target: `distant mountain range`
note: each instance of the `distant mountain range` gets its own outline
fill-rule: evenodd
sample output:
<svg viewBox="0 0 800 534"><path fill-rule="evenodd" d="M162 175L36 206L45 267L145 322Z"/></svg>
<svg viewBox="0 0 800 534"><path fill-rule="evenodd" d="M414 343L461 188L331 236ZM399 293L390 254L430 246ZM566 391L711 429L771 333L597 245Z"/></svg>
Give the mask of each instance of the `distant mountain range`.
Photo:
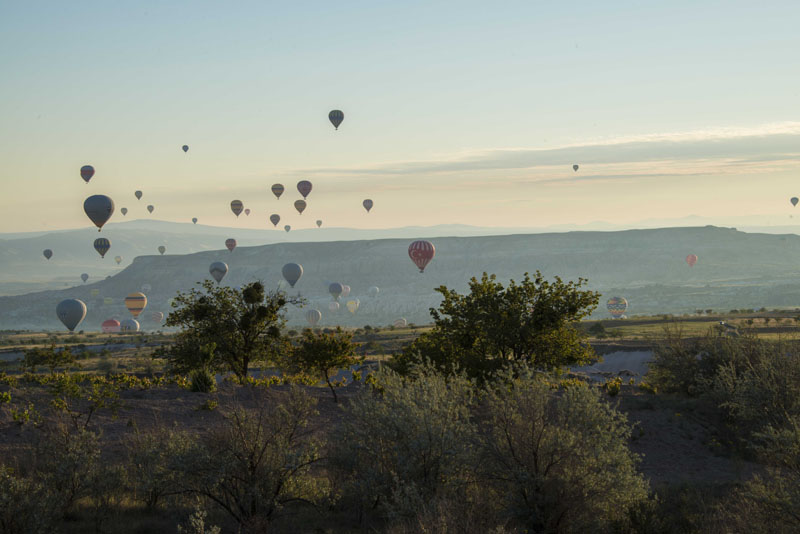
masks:
<svg viewBox="0 0 800 534"><path fill-rule="evenodd" d="M403 235L394 239L334 240L352 230L338 229L302 230L291 236L295 241L316 235L321 241L262 244L266 241L287 239L284 232L251 230L237 231L239 246L232 254L221 247L230 230L150 221L113 225L101 233L112 238L112 252L96 264L109 263L114 271L112 258L117 249L155 251L158 244L166 243L167 255L142 255L106 280L102 275L68 288L0 298L0 328L60 328L54 310L61 298L82 298L90 308L84 328L97 330L101 321L112 316L128 316L121 299L149 283L147 311L168 311L167 299L209 277L208 266L213 261L226 261L231 270L222 283L237 286L259 278L270 287L283 287L280 268L287 262L301 263L306 271L295 289L324 314L321 325L340 324L353 326L387 324L401 316L419 324L429 322L428 309L440 302L434 288L443 284L463 292L470 277L486 272L495 273L502 280L522 278L523 273L541 270L546 277L559 276L567 280L589 278L589 287L604 293L603 304L595 316L605 317L604 300L613 295L625 296L630 302L629 314L684 313L700 309L720 309L800 306L800 236L747 233L730 228L704 227L653 229L612 232L578 232L457 237L435 235L437 231L471 231L470 227L412 228L385 230ZM50 264L42 257L37 273L49 268L65 269L58 261L74 263L76 281L83 256L96 254L86 243L99 233L82 230L58 233L60 246L52 246L52 234L20 239L29 246L54 248L54 256ZM354 316L345 311L329 313L327 287L334 280L352 286L352 297L360 299L360 308ZM410 238L430 238L438 252L424 274L420 274L406 255ZM303 325L303 310L291 309L289 316L292 325ZM690 268L684 259L691 253L699 255L697 266ZM6 256L5 242L2 262L17 260L21 252ZM381 288L378 297L367 296L371 285ZM102 304L105 297L114 299L111 305ZM192 252L187 249L204 247L208 250Z"/></svg>

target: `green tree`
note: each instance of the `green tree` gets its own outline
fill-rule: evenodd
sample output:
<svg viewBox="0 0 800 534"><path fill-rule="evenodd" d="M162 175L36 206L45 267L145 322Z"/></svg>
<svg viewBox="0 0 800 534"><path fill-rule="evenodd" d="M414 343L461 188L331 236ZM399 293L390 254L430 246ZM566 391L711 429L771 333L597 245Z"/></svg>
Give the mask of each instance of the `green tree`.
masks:
<svg viewBox="0 0 800 534"><path fill-rule="evenodd" d="M22 367L35 373L37 367L42 366L47 367L53 375L58 367L65 367L74 363L76 359L75 355L66 346L57 351L53 343L50 347L29 349L25 353Z"/></svg>
<svg viewBox="0 0 800 534"><path fill-rule="evenodd" d="M302 304L303 299L287 296L281 292L266 292L262 282L254 282L244 286L241 290L217 285L209 280L199 284L203 290L195 289L177 296L173 304L175 310L170 313L166 322L167 326L181 328L173 344L165 348L161 354L167 358L173 372L184 373L203 368L232 372L241 380L246 378L250 364L275 358L285 345L280 329L285 324L284 309L287 304ZM213 345L213 352L207 349Z"/></svg>
<svg viewBox="0 0 800 534"><path fill-rule="evenodd" d="M431 331L423 334L402 353L393 363L398 370L405 373L413 364L428 360L446 372L461 367L471 376L483 377L511 362L524 361L537 368L543 368L586 363L592 359L594 352L588 344L583 343L583 334L573 326L593 311L599 301L599 293L583 290L586 280L565 282L556 276L555 281L548 281L537 271L532 279L527 273L519 284L512 279L506 288L494 276L484 273L480 280L473 277L469 284L469 294L463 295L444 286L435 289L444 298L439 308L429 310L435 324Z"/></svg>
<svg viewBox="0 0 800 534"><path fill-rule="evenodd" d="M364 357L356 354L357 344L353 343L353 336L337 327L336 331L331 333L315 333L309 329L304 330L299 343L293 350L292 354L291 365L302 372L323 378L333 394L334 402L339 402L334 385L331 381L331 376L341 369L364 362Z"/></svg>

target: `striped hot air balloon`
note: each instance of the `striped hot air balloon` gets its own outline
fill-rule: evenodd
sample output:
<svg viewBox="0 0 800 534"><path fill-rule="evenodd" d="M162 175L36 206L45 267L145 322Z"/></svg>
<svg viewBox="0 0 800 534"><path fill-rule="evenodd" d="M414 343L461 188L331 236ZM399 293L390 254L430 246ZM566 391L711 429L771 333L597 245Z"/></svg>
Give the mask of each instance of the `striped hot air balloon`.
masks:
<svg viewBox="0 0 800 534"><path fill-rule="evenodd" d="M435 247L431 242L424 240L417 240L410 244L408 251L409 256L414 263L419 269L422 274L426 266L435 257Z"/></svg>
<svg viewBox="0 0 800 534"><path fill-rule="evenodd" d="M110 240L103 238L97 238L94 242L94 248L103 258L110 248L111 244Z"/></svg>
<svg viewBox="0 0 800 534"><path fill-rule="evenodd" d="M244 208L243 205L242 201L238 200L233 200L230 204L232 212L234 213L237 218L242 212Z"/></svg>
<svg viewBox="0 0 800 534"><path fill-rule="evenodd" d="M343 112L340 110L331 110L328 116L330 121L337 131L341 123L343 122L344 116Z"/></svg>
<svg viewBox="0 0 800 534"><path fill-rule="evenodd" d="M307 180L303 180L297 183L297 187L298 191L302 195L304 199L309 195L313 187L311 182Z"/></svg>
<svg viewBox="0 0 800 534"><path fill-rule="evenodd" d="M623 317L628 306L628 303L626 299L622 297L611 297L607 302L607 308L612 317L616 319Z"/></svg>
<svg viewBox="0 0 800 534"><path fill-rule="evenodd" d="M138 317L145 308L147 304L147 297L143 293L139 292L135 292L128 295L125 299L125 303L126 307L131 314L134 318Z"/></svg>
<svg viewBox="0 0 800 534"><path fill-rule="evenodd" d="M271 185L271 190L274 195L275 195L278 200L283 193L285 189L283 185L279 183L278 183Z"/></svg>

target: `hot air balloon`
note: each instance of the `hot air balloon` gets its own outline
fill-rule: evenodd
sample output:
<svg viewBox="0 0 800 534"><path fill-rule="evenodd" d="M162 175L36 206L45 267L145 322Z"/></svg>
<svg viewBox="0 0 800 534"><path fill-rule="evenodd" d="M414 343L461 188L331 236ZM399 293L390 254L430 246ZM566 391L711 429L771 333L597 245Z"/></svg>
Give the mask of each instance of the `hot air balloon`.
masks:
<svg viewBox="0 0 800 534"><path fill-rule="evenodd" d="M103 258L110 248L111 244L110 240L103 238L97 238L94 242L94 248Z"/></svg>
<svg viewBox="0 0 800 534"><path fill-rule="evenodd" d="M611 297L607 302L607 308L613 318L618 319L624 316L625 311L627 310L628 304L627 299L620 297Z"/></svg>
<svg viewBox="0 0 800 534"><path fill-rule="evenodd" d="M158 247L159 254L160 253L162 256L166 251L166 247L162 245Z"/></svg>
<svg viewBox="0 0 800 534"><path fill-rule="evenodd" d="M248 215L249 217L249 215L251 211L249 208L246 208L244 211L247 217Z"/></svg>
<svg viewBox="0 0 800 534"><path fill-rule="evenodd" d="M104 297L103 302L104 305L111 305L113 302L113 298L109 297Z"/></svg>
<svg viewBox="0 0 800 534"><path fill-rule="evenodd" d="M85 165L81 167L80 172L81 178L88 184L95 172L95 169L90 165Z"/></svg>
<svg viewBox="0 0 800 534"><path fill-rule="evenodd" d="M85 303L77 299L67 299L60 301L56 308L56 313L59 319L68 329L71 332L82 322L85 317L87 309Z"/></svg>
<svg viewBox="0 0 800 534"><path fill-rule="evenodd" d="M334 126L337 131L340 124L341 124L344 118L343 112L339 110L330 111L328 116L329 120Z"/></svg>
<svg viewBox="0 0 800 534"><path fill-rule="evenodd" d="M287 232L287 233L291 230L291 226L289 225L285 225L284 228L285 232Z"/></svg>
<svg viewBox="0 0 800 534"><path fill-rule="evenodd" d="M134 194L138 201L139 200L142 198L143 194L141 190L136 190Z"/></svg>
<svg viewBox="0 0 800 534"><path fill-rule="evenodd" d="M572 167L575 172L577 172L579 168L579 165L575 164Z"/></svg>
<svg viewBox="0 0 800 534"><path fill-rule="evenodd" d="M272 224L276 227L280 221L280 216L277 214L272 214L269 219Z"/></svg>
<svg viewBox="0 0 800 534"><path fill-rule="evenodd" d="M48 260L52 257L53 253L51 249L44 249L43 252L43 256Z"/></svg>
<svg viewBox="0 0 800 534"><path fill-rule="evenodd" d="M218 284L224 278L228 271L228 265L222 262L217 261L212 263L209 268L209 272Z"/></svg>
<svg viewBox="0 0 800 534"><path fill-rule="evenodd" d="M349 285L342 285L341 297L344 298L348 297L351 291L351 289Z"/></svg>
<svg viewBox="0 0 800 534"><path fill-rule="evenodd" d="M113 201L110 197L103 195L94 195L87 198L84 202L84 211L91 221L97 226L99 232L102 227L111 217L114 211L114 205Z"/></svg>
<svg viewBox="0 0 800 534"><path fill-rule="evenodd" d="M127 214L128 210L126 207L122 207L124 208L121 208L121 212L124 217Z"/></svg>
<svg viewBox="0 0 800 534"><path fill-rule="evenodd" d="M128 295L125 299L125 304L127 308L134 318L138 317L141 312L143 311L147 304L147 298L143 293L139 292L135 292Z"/></svg>
<svg viewBox="0 0 800 534"><path fill-rule="evenodd" d="M155 311L150 314L150 318L153 322L157 323L161 323L163 321L164 317L164 313L159 311Z"/></svg>
<svg viewBox="0 0 800 534"><path fill-rule="evenodd" d="M798 197L792 197L790 200L793 206L796 206L800 200Z"/></svg>
<svg viewBox="0 0 800 534"><path fill-rule="evenodd" d="M393 322L393 326L396 328L406 328L408 324L407 320L404 318L399 318Z"/></svg>
<svg viewBox="0 0 800 534"><path fill-rule="evenodd" d="M302 213L305 209L307 205L307 203L303 200L297 200L294 202L294 206L298 213L302 214Z"/></svg>
<svg viewBox="0 0 800 534"><path fill-rule="evenodd" d="M694 254L690 254L686 257L686 261L689 266L692 267L696 264L698 260L698 256Z"/></svg>
<svg viewBox="0 0 800 534"><path fill-rule="evenodd" d="M191 219L193 224L196 224L198 220L195 216L194 218Z"/></svg>
<svg viewBox="0 0 800 534"><path fill-rule="evenodd" d="M303 269L301 265L296 263L288 263L283 266L282 270L282 274L284 278L290 285L293 288L297 282L302 276L303 272Z"/></svg>
<svg viewBox="0 0 800 534"><path fill-rule="evenodd" d="M271 190L272 192L276 197L278 200L283 193L285 189L283 185L278 183L272 185Z"/></svg>
<svg viewBox="0 0 800 534"><path fill-rule="evenodd" d="M152 287L151 285L146 283L147 284L143 284L140 289L142 292L146 294L147 292L151 291Z"/></svg>
<svg viewBox="0 0 800 534"><path fill-rule="evenodd" d="M321 227L323 221L322 220L318 220L317 219L316 224L318 228Z"/></svg>
<svg viewBox="0 0 800 534"><path fill-rule="evenodd" d="M298 182L297 187L298 191L300 192L304 199L309 195L312 189L312 183L306 180L301 180L303 181Z"/></svg>
<svg viewBox="0 0 800 534"><path fill-rule="evenodd" d="M182 149L186 154L188 152L189 148L189 146L188 145L184 145L183 144Z"/></svg>
<svg viewBox="0 0 800 534"><path fill-rule="evenodd" d="M232 238L228 238L227 240L226 238L225 244L226 248L231 252L236 248L237 244L236 240Z"/></svg>
<svg viewBox="0 0 800 534"><path fill-rule="evenodd" d="M239 200L233 200L230 204L232 212L234 213L237 218L240 215L243 210L243 203Z"/></svg>
<svg viewBox="0 0 800 534"><path fill-rule="evenodd" d="M378 287L377 286L373 286L368 289L368 291L369 295L376 298L380 291Z"/></svg>
<svg viewBox="0 0 800 534"><path fill-rule="evenodd" d="M140 328L139 322L134 319L124 319L120 324L120 332L138 332Z"/></svg>
<svg viewBox="0 0 800 534"><path fill-rule="evenodd" d="M365 199L362 203L363 206L369 214L369 212L373 206L373 201L370 199Z"/></svg>
<svg viewBox="0 0 800 534"><path fill-rule="evenodd" d="M90 293L92 297L96 297L99 296L100 292L100 290L96 288L94 288L90 290Z"/></svg>
<svg viewBox="0 0 800 534"><path fill-rule="evenodd" d="M347 301L346 306L348 310L351 314L355 314L359 307L360 303L358 299L355 299Z"/></svg>
<svg viewBox="0 0 800 534"><path fill-rule="evenodd" d="M316 309L309 309L305 315L307 320L312 327L317 325L321 319L322 315L320 311Z"/></svg>
<svg viewBox="0 0 800 534"><path fill-rule="evenodd" d="M84 284L88 279L89 277L90 276L86 273L82 273L80 276L80 277Z"/></svg>
<svg viewBox="0 0 800 534"><path fill-rule="evenodd" d="M120 256L116 256L114 259L117 264L120 264L123 258Z"/></svg>
<svg viewBox="0 0 800 534"><path fill-rule="evenodd" d="M152 205L148 205L147 208L148 212L151 213L154 211L154 206Z"/></svg>
<svg viewBox="0 0 800 534"><path fill-rule="evenodd" d="M336 299L338 300L343 291L344 287L341 283L335 282L330 284L328 289L330 294Z"/></svg>
<svg viewBox="0 0 800 534"><path fill-rule="evenodd" d="M334 301L329 303L328 307L331 312L335 312L339 310L340 308L340 304L337 302Z"/></svg>
<svg viewBox="0 0 800 534"><path fill-rule="evenodd" d="M103 333L115 333L119 332L121 327L120 322L114 319L108 319L102 323L101 328Z"/></svg>
<svg viewBox="0 0 800 534"><path fill-rule="evenodd" d="M419 269L422 274L425 268L435 255L435 247L431 242L424 240L413 241L409 247L408 252L410 258Z"/></svg>

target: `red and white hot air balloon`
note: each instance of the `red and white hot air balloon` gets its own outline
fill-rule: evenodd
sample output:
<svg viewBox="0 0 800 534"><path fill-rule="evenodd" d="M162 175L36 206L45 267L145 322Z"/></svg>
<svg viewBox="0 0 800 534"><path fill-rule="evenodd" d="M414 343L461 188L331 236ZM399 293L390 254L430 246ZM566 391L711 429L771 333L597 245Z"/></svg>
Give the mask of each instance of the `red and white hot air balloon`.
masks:
<svg viewBox="0 0 800 534"><path fill-rule="evenodd" d="M409 256L414 263L419 269L422 274L426 266L435 257L435 247L431 242L424 240L418 240L410 244L408 251Z"/></svg>
<svg viewBox="0 0 800 534"><path fill-rule="evenodd" d="M696 264L698 260L698 256L694 254L690 254L686 257L686 261L689 266L692 267Z"/></svg>

